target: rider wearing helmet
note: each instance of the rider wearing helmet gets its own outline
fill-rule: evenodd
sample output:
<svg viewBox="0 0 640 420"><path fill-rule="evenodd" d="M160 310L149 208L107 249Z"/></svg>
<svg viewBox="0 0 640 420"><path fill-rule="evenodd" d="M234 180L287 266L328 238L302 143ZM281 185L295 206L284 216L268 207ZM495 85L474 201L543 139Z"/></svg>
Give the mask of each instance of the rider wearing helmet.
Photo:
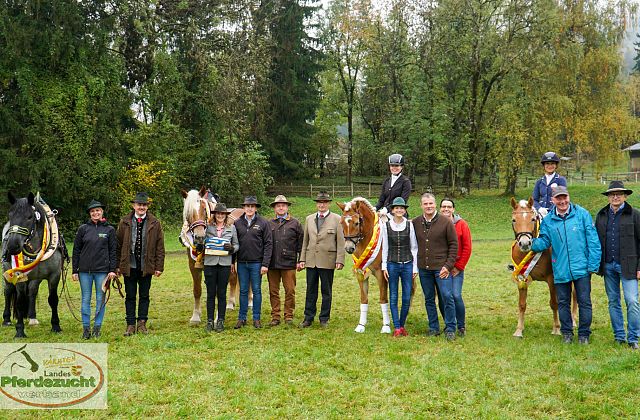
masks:
<svg viewBox="0 0 640 420"><path fill-rule="evenodd" d="M544 209L548 211L552 206L551 196L552 188L558 186L567 186L566 178L556 173L560 160L557 154L553 152L546 152L541 159L541 163L544 168L544 175L539 179L537 181L534 187L532 196L534 201L534 206L537 210Z"/></svg>
<svg viewBox="0 0 640 420"><path fill-rule="evenodd" d="M404 165L404 157L398 153L388 156L388 163L391 174L383 183L381 193L378 201L375 206L377 211L385 207L389 212L391 211L390 206L394 199L401 196L407 204L412 188L411 180L402 173Z"/></svg>

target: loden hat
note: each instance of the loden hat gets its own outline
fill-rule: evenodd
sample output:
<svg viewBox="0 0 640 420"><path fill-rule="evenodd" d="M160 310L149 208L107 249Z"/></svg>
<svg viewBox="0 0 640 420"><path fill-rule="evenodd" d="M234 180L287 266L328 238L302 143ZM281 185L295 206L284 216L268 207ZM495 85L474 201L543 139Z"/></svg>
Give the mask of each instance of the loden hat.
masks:
<svg viewBox="0 0 640 420"><path fill-rule="evenodd" d="M622 192L627 195L632 195L633 191L625 188L623 182L621 181L615 180L610 182L608 189L604 192L601 193L604 195L608 195L613 192Z"/></svg>
<svg viewBox="0 0 640 420"><path fill-rule="evenodd" d="M94 199L89 203L89 204L86 209L87 213L91 210L95 208L100 208L104 210L104 208L103 204L98 201Z"/></svg>
<svg viewBox="0 0 640 420"><path fill-rule="evenodd" d="M328 202L332 201L332 200L329 194L325 191L320 191L317 195L317 196L314 200L314 201L319 202Z"/></svg>
<svg viewBox="0 0 640 420"><path fill-rule="evenodd" d="M131 202L132 203L145 204L150 204L151 200L150 201L148 193L144 192L138 192L135 197Z"/></svg>
<svg viewBox="0 0 640 420"><path fill-rule="evenodd" d="M212 212L215 213L223 213L228 214L232 212L230 211L229 211L224 203L216 203L216 204Z"/></svg>
<svg viewBox="0 0 640 420"><path fill-rule="evenodd" d="M283 203L289 205L293 204L292 203L288 201L286 197L283 195L278 195L272 203L270 203L270 207L275 207L275 205L279 203Z"/></svg>
<svg viewBox="0 0 640 420"><path fill-rule="evenodd" d="M557 186L552 188L552 192L551 196L554 197L561 195L569 195L567 188L568 187L562 186Z"/></svg>
<svg viewBox="0 0 640 420"><path fill-rule="evenodd" d="M254 205L258 208L262 206L259 204L256 196L247 196L244 199L244 203L243 201L242 206L249 205Z"/></svg>
<svg viewBox="0 0 640 420"><path fill-rule="evenodd" d="M393 201L389 207L392 209L395 207L404 207L405 209L409 207L409 206L402 197L396 197Z"/></svg>

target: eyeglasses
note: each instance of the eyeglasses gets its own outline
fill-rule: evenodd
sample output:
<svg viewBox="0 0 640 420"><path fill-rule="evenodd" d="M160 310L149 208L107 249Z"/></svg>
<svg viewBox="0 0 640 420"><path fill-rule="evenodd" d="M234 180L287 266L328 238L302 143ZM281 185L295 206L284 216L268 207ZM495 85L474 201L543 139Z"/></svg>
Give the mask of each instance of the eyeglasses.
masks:
<svg viewBox="0 0 640 420"><path fill-rule="evenodd" d="M608 194L609 197L622 197L627 195L621 192L613 192Z"/></svg>

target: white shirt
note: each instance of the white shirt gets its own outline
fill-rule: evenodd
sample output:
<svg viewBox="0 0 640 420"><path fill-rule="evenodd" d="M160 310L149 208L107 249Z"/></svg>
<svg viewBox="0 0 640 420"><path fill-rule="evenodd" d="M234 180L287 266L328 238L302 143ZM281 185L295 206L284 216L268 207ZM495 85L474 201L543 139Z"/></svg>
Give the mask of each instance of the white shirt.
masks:
<svg viewBox="0 0 640 420"><path fill-rule="evenodd" d="M399 175L393 175L392 173L391 177L390 186L393 186L396 181L398 180L401 175L401 173L397 174Z"/></svg>
<svg viewBox="0 0 640 420"><path fill-rule="evenodd" d="M413 224L403 217L403 221L400 223L395 222L394 218L390 218L389 224L392 230L397 232L402 231L406 228L406 223L409 223L410 230L409 234L410 240L410 248L413 259L412 264L412 273L418 273L417 259L418 247L417 239L415 234ZM382 248L382 270L387 270L387 265L389 246L387 230L387 224L383 223L381 226Z"/></svg>
<svg viewBox="0 0 640 420"><path fill-rule="evenodd" d="M550 183L556 175L555 171L554 173L550 174L551 175L545 174L546 184L549 185Z"/></svg>
<svg viewBox="0 0 640 420"><path fill-rule="evenodd" d="M325 218L329 215L330 211L331 210L328 210L324 213L317 212L317 218L321 218L319 217Z"/></svg>

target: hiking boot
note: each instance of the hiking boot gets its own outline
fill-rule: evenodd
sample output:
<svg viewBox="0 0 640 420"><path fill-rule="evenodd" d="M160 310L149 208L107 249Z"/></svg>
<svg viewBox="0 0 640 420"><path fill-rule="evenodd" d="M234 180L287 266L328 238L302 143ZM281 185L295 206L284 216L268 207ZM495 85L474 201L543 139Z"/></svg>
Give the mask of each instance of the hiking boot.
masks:
<svg viewBox="0 0 640 420"><path fill-rule="evenodd" d="M280 323L281 323L279 319L274 319L268 324L270 327L274 327L280 325Z"/></svg>
<svg viewBox="0 0 640 420"><path fill-rule="evenodd" d="M101 326L97 325L99 326L94 325L92 333L92 337L95 338L99 338L101 334Z"/></svg>
<svg viewBox="0 0 640 420"><path fill-rule="evenodd" d="M629 347L633 350L638 350L639 348L639 347L638 343L628 343Z"/></svg>
<svg viewBox="0 0 640 420"><path fill-rule="evenodd" d="M458 334L460 338L465 337L466 333L466 328L463 327L463 328L458 329Z"/></svg>
<svg viewBox="0 0 640 420"><path fill-rule="evenodd" d="M212 332L214 329L214 324L213 320L208 320L207 324L205 328L206 331L208 332Z"/></svg>
<svg viewBox="0 0 640 420"><path fill-rule="evenodd" d="M148 334L148 331L146 325L146 320L138 320L137 325L137 332L138 332L142 334Z"/></svg>
<svg viewBox="0 0 640 420"><path fill-rule="evenodd" d="M573 340L573 335L569 334L563 334L563 336L562 340L564 344L571 344Z"/></svg>
<svg viewBox="0 0 640 420"><path fill-rule="evenodd" d="M259 320L254 320L253 323L254 328L259 329L263 328L262 327L261 321Z"/></svg>
<svg viewBox="0 0 640 420"><path fill-rule="evenodd" d="M428 330L427 335L428 336L438 336L442 333L438 330Z"/></svg>
<svg viewBox="0 0 640 420"><path fill-rule="evenodd" d="M290 326L294 325L293 324L293 320L291 319L286 319L285 321L285 325Z"/></svg>
<svg viewBox="0 0 640 420"><path fill-rule="evenodd" d="M450 332L445 332L445 337L447 341L454 341L456 338L456 336L454 332L448 331Z"/></svg>
<svg viewBox="0 0 640 420"><path fill-rule="evenodd" d="M396 328L395 330L394 328L393 337L396 338L402 336L402 329L400 328Z"/></svg>
<svg viewBox="0 0 640 420"><path fill-rule="evenodd" d="M307 328L311 326L312 325L312 321L307 320L303 320L299 325L300 328Z"/></svg>
<svg viewBox="0 0 640 420"><path fill-rule="evenodd" d="M579 344L586 345L590 344L589 343L589 337L585 336L581 336L583 337L579 337L578 340Z"/></svg>
<svg viewBox="0 0 640 420"><path fill-rule="evenodd" d="M124 334L123 334L125 337L134 335L136 333L136 329L135 325L127 325L127 328Z"/></svg>
<svg viewBox="0 0 640 420"><path fill-rule="evenodd" d="M86 340L90 339L91 338L91 334L90 327L83 327L83 331L82 338Z"/></svg>
<svg viewBox="0 0 640 420"><path fill-rule="evenodd" d="M239 329L245 326L247 322L246 320L238 320L234 327L234 329Z"/></svg>
<svg viewBox="0 0 640 420"><path fill-rule="evenodd" d="M214 330L219 333L223 331L224 329L224 320L222 319L218 319L216 322Z"/></svg>

